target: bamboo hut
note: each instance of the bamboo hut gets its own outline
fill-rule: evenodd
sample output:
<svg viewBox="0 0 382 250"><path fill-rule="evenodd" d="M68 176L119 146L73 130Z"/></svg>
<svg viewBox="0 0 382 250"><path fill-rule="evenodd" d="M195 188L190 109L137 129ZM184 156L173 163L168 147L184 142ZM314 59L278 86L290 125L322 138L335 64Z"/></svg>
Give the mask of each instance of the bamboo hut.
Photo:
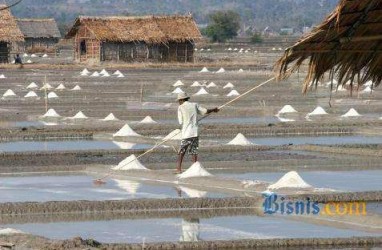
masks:
<svg viewBox="0 0 382 250"><path fill-rule="evenodd" d="M151 62L167 62L171 61L182 62L193 62L194 58L194 50L195 42L202 37L200 32L191 16L153 16L131 17L89 17L79 16L66 36L73 39L75 60L79 62L103 62L107 61L140 62L150 61Z"/></svg>
<svg viewBox="0 0 382 250"><path fill-rule="evenodd" d="M382 79L382 1L378 0L341 0L335 10L328 16L324 22L312 30L312 32L301 39L294 45L286 50L284 55L276 64L279 79L285 78L307 63L308 71L303 87L303 93L307 91L310 85L317 86L318 81L328 72L333 84L333 78L337 78L339 85L343 85L349 81L352 88L357 82L358 86L365 84L369 80L373 82L374 87L378 86Z"/></svg>
<svg viewBox="0 0 382 250"><path fill-rule="evenodd" d="M42 52L52 52L55 46L59 41L61 37L56 21L53 19L17 19L17 23L20 29L24 36L25 41L24 45L24 49L29 53Z"/></svg>
<svg viewBox="0 0 382 250"><path fill-rule="evenodd" d="M0 9L2 9L0 12L0 63L8 63L11 59L16 53L22 52L22 42L24 41L23 36L20 30L17 25L16 21L12 15L9 9L3 9L7 6L3 5L0 5Z"/></svg>

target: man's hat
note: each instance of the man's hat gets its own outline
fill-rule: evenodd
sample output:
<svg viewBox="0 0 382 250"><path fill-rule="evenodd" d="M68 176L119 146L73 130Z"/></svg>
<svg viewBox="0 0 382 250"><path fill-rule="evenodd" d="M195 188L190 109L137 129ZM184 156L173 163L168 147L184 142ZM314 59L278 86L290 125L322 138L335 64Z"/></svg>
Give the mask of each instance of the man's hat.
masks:
<svg viewBox="0 0 382 250"><path fill-rule="evenodd" d="M177 97L178 102L180 100L181 100L185 99L190 98L186 93L179 93Z"/></svg>

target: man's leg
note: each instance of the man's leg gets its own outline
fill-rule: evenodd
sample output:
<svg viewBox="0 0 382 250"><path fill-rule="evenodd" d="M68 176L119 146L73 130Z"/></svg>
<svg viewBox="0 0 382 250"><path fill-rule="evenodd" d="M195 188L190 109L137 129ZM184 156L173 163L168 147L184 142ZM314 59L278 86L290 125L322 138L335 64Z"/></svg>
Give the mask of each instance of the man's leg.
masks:
<svg viewBox="0 0 382 250"><path fill-rule="evenodd" d="M185 150L184 152L180 152L178 155L177 166L177 172L180 173L181 173L182 165L183 160L185 155Z"/></svg>
<svg viewBox="0 0 382 250"><path fill-rule="evenodd" d="M192 159L194 163L198 161L198 155L197 154L193 154L192 157Z"/></svg>

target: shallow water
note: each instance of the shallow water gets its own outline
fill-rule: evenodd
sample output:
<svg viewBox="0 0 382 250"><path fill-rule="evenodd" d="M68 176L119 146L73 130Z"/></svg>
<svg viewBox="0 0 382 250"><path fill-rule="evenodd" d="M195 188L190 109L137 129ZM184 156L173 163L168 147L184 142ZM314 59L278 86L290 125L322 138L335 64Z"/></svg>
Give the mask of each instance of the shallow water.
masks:
<svg viewBox="0 0 382 250"><path fill-rule="evenodd" d="M91 200L116 200L142 198L177 198L181 196L185 198L190 197L224 197L227 195L216 193L211 193L188 188L163 185L156 185L130 180L107 179L105 186L93 186L94 177L86 175L73 175L71 176L36 176L14 177L0 177L0 202L17 202L34 201L38 202L51 201Z"/></svg>
<svg viewBox="0 0 382 250"><path fill-rule="evenodd" d="M310 144L323 145L350 144L382 144L382 136L372 136L374 137L368 136L314 136L310 137L306 136L296 136L292 137L268 137L248 138L251 142L256 144L263 145L273 146L282 145L287 145L291 144L296 145Z"/></svg>
<svg viewBox="0 0 382 250"><path fill-rule="evenodd" d="M90 150L102 150L125 149L147 149L151 147L151 145L145 144L137 144L125 142L121 142L96 140L65 140L63 141L22 141L8 142L0 143L0 152L15 152L38 151L67 151Z"/></svg>
<svg viewBox="0 0 382 250"><path fill-rule="evenodd" d="M4 227L9 227L21 230L30 233L54 239L65 239L79 236L83 238L90 238L107 243L132 243L155 242L166 242L216 240L279 238L299 238L320 237L327 238L361 236L371 236L377 234L371 234L354 230L339 229L326 226L322 226L278 218L251 216L237 216L233 217L217 217L205 219L192 218L184 219L180 218L156 219L118 220L56 223L39 223L23 224L1 225Z"/></svg>
<svg viewBox="0 0 382 250"><path fill-rule="evenodd" d="M371 191L382 190L382 183L381 178L382 174L382 170L366 170L362 171L318 171L298 172L302 179L311 185L318 188L329 188L338 190L349 191ZM282 177L286 172L280 173L275 172L267 173L258 173L248 172L250 173L234 174L218 174L218 175L231 178L243 180L261 180L273 183Z"/></svg>

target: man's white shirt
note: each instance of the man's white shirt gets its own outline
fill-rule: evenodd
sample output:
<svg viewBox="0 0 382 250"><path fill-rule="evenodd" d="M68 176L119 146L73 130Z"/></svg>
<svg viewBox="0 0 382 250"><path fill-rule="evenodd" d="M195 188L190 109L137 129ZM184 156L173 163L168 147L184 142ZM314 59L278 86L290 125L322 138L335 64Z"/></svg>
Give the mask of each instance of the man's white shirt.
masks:
<svg viewBox="0 0 382 250"><path fill-rule="evenodd" d="M182 139L192 138L193 137L197 137L198 135L198 115L204 115L207 113L207 109L200 106L199 104L186 101L183 104L178 107L178 120L180 125L182 125Z"/></svg>

